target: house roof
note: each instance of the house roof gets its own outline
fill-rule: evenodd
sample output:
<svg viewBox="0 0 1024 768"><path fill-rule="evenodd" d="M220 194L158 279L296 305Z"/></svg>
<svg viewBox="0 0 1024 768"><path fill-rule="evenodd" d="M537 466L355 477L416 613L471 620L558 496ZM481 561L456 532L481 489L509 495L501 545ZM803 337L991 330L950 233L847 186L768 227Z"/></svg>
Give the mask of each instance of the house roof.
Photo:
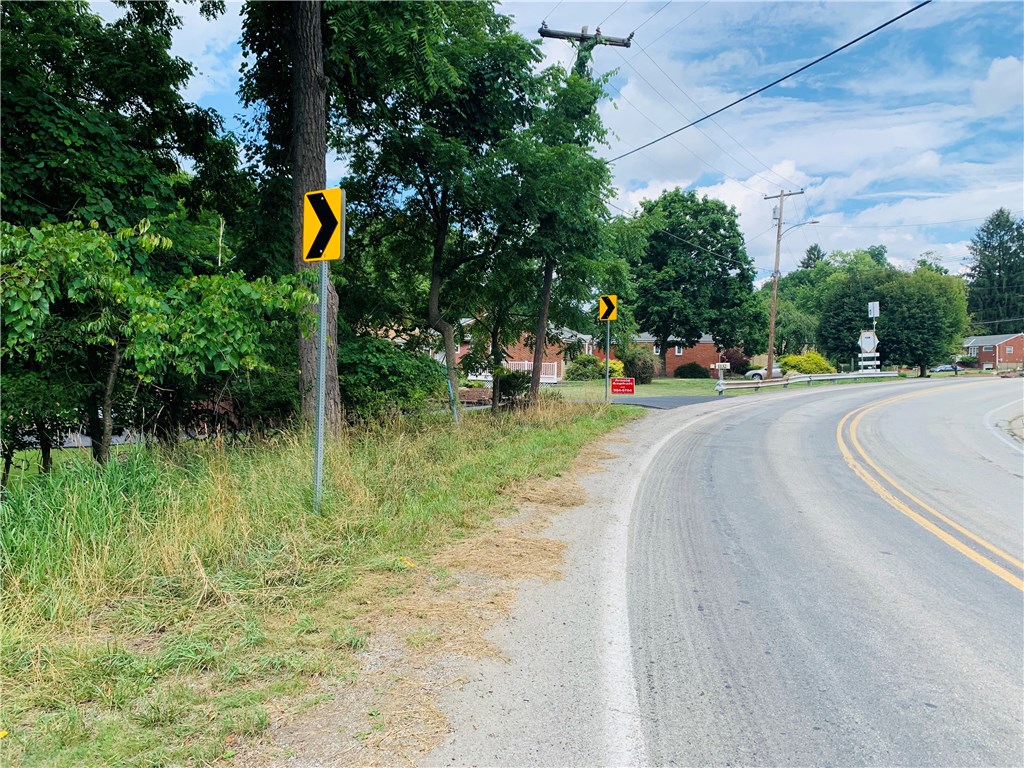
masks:
<svg viewBox="0 0 1024 768"><path fill-rule="evenodd" d="M640 343L648 343L652 344L657 343L657 339L653 335L646 333L639 333L633 340ZM711 335L704 333L697 343L707 343L714 344L715 342ZM674 339L670 339L669 343L675 345L682 345L682 343Z"/></svg>
<svg viewBox="0 0 1024 768"><path fill-rule="evenodd" d="M990 335L982 336L974 336L965 338L962 347L969 347L993 345L997 345L1019 337L1024 336L1024 333L1017 333L1013 334Z"/></svg>

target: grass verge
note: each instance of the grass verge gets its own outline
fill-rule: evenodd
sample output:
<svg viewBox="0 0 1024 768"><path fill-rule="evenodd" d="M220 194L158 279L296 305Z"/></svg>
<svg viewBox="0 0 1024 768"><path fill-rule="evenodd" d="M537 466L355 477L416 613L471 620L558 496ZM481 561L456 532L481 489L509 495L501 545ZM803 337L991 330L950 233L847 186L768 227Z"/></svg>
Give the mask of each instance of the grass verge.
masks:
<svg viewBox="0 0 1024 768"><path fill-rule="evenodd" d="M293 699L296 710L309 705L309 683L317 678L357 674L354 657L373 628L361 620L381 580L368 574L400 574L451 539L468 536L490 518L513 509L510 492L565 470L583 445L634 416L632 409L550 404L495 419L484 413L467 414L458 428L442 417L407 420L347 432L327 447L323 514L309 512L313 440L306 434L283 435L269 442L188 444L176 450L126 449L103 468L78 460L9 489L0 517L0 681L3 687L0 703L0 763L7 765L110 765L143 766L208 763L231 756L239 739L261 732L268 724L267 703ZM409 643L427 643L431 638L415 636Z"/></svg>

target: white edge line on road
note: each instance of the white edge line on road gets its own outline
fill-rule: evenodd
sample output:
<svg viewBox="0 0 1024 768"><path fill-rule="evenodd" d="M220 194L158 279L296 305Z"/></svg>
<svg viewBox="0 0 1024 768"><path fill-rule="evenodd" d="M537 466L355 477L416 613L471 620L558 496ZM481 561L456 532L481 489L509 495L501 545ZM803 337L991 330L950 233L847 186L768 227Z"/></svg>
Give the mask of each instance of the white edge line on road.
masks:
<svg viewBox="0 0 1024 768"><path fill-rule="evenodd" d="M604 570L601 655L602 681L604 688L603 712L604 716L605 764L612 766L636 766L649 765L643 735L644 715L640 712L633 666L628 604L628 551L630 522L641 484L652 463L666 444L688 428L704 420L736 408L752 407L761 401L752 400L716 409L686 421L665 435L645 453L635 468L631 481L618 496L613 511L614 516L604 543ZM686 409L680 409L680 415L686 415Z"/></svg>
<svg viewBox="0 0 1024 768"><path fill-rule="evenodd" d="M1018 452L1024 454L1024 447L1020 443L1009 437L1001 430L995 424L994 414L1002 410L1022 404L1020 400L1015 400L990 410L983 418L986 427L992 431L1000 440L1010 446Z"/></svg>

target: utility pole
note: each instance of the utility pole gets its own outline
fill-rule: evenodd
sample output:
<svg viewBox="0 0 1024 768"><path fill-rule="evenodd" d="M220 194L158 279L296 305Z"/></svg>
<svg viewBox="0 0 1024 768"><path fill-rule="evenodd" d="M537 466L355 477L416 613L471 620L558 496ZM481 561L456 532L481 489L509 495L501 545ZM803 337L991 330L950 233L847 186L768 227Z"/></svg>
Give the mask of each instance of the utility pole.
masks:
<svg viewBox="0 0 1024 768"><path fill-rule="evenodd" d="M574 44L578 48L573 71L581 78L590 79L589 62L594 48L598 45L609 45L619 47L630 47L633 33L627 38L604 37L598 27L596 34L589 34L587 27L583 27L581 33L578 33L549 29L544 21L538 31L542 38L564 39ZM547 329L548 313L556 264L555 257L550 255L544 261L543 280L535 338L536 340L530 391L530 402L535 403L539 392L544 346ZM595 108L594 104L584 105L578 116L569 115L569 120L582 118L588 111ZM610 336L610 330L606 327L606 343ZM608 363L606 354L606 368ZM608 378L606 370L606 382Z"/></svg>
<svg viewBox="0 0 1024 768"><path fill-rule="evenodd" d="M778 199L777 234L773 274L772 275L772 292L770 310L768 352L768 358L765 376L767 380L772 379L775 359L774 347L775 339L775 329L777 309L777 293L779 276L780 254L782 234L784 199L789 196L805 194L803 190L796 192L785 192L781 190L779 194L774 196L764 196L765 200Z"/></svg>
<svg viewBox="0 0 1024 768"><path fill-rule="evenodd" d="M588 65L593 48L599 45L605 45L627 48L631 46L631 42L635 33L631 33L627 38L604 36L598 26L594 34L589 33L588 27L584 26L580 33L549 29L543 21L538 31L542 38L563 39L577 44L578 51L574 67L575 71L582 77L589 77Z"/></svg>

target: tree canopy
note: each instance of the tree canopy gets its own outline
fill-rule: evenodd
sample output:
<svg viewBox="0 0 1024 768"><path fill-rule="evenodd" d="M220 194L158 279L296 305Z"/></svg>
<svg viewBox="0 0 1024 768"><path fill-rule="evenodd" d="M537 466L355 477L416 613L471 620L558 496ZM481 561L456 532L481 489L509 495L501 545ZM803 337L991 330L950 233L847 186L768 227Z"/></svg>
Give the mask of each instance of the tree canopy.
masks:
<svg viewBox="0 0 1024 768"><path fill-rule="evenodd" d="M743 341L743 332L754 309L753 286L754 266L746 252L734 208L720 201L677 189L663 193L656 201L643 201L643 216L657 223L644 251L633 263L637 294L636 317L640 328L656 338L664 357L669 340L692 346L705 333L710 333L721 347L734 347Z"/></svg>
<svg viewBox="0 0 1024 768"><path fill-rule="evenodd" d="M968 272L968 307L973 319L988 334L1014 333L1024 330L1024 219L1013 217L1009 210L1000 208L990 216L978 230L968 246L972 259Z"/></svg>

